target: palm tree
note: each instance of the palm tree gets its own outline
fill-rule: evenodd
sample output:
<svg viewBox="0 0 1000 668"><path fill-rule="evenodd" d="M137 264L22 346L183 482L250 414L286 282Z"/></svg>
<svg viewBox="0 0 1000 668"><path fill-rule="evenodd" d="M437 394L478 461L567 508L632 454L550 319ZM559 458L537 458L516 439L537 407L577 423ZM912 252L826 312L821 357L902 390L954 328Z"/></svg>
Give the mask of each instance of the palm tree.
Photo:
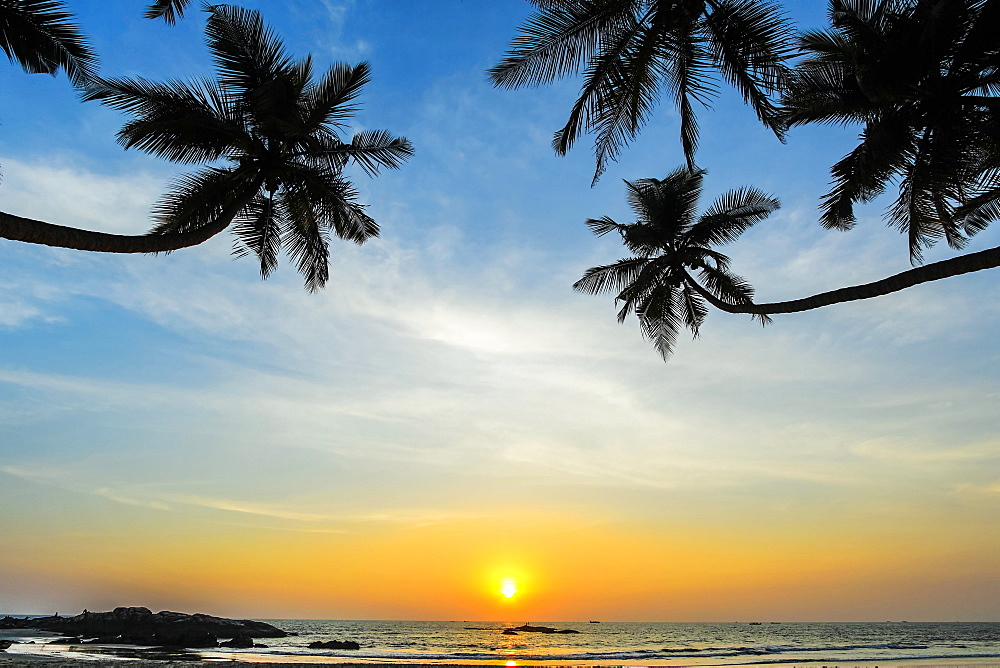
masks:
<svg viewBox="0 0 1000 668"><path fill-rule="evenodd" d="M891 183L899 183L899 196L886 213L887 222L908 235L911 262L919 264L924 249L943 237L952 248L962 249L970 238L1000 214L996 204L1000 188L1000 47L996 34L1000 21L1000 3L992 0L830 0L829 12L832 29L805 33L800 42L807 56L791 79L783 101L790 126L809 123L864 124L858 146L832 167L833 189L823 198L821 223L828 228L849 229L855 225L854 203L868 201L883 193Z"/></svg>
<svg viewBox="0 0 1000 668"><path fill-rule="evenodd" d="M65 11L62 2L55 0L0 0L0 47L12 62L17 62L26 72L56 74L60 68L64 70L74 84L81 85L96 73L97 59L73 21L72 15Z"/></svg>
<svg viewBox="0 0 1000 668"><path fill-rule="evenodd" d="M85 99L99 100L132 116L119 133L119 142L176 162L208 164L199 171L183 177L155 208L156 226L146 235L128 236L86 231L0 213L0 237L82 250L122 253L158 253L200 244L234 223L237 255L255 254L265 279L275 268L281 248L293 258L310 292L324 286L328 276L328 242L331 234L359 243L378 235L378 226L357 201L357 193L342 171L351 162L373 176L383 167L396 168L413 153L409 142L378 129L356 134L349 143L340 140L339 131L357 108L353 102L369 79L369 66L337 64L314 82L311 59L292 60L257 12L218 4L208 8L207 39L218 69L218 81L155 83L136 78L97 81L90 86Z"/></svg>
<svg viewBox="0 0 1000 668"><path fill-rule="evenodd" d="M504 59L488 73L496 87L513 88L541 85L584 71L584 84L565 126L554 134L553 148L563 156L581 135L595 130L596 182L606 167L638 133L663 93L672 95L680 113L680 137L689 169L693 169L699 133L693 103L709 104L716 92L715 69L738 90L760 119L781 138L784 123L771 95L782 88L788 72L785 62L793 50L793 31L778 6L766 0L530 0L539 10L521 27Z"/></svg>
<svg viewBox="0 0 1000 668"><path fill-rule="evenodd" d="M177 19L183 16L184 10L191 0L157 0L148 6L145 17L150 19L163 18L166 23L171 25L175 24Z"/></svg>
<svg viewBox="0 0 1000 668"><path fill-rule="evenodd" d="M621 304L617 319L622 323L631 312L637 316L644 335L651 339L664 360L670 355L681 327L686 325L696 337L707 314L706 303L728 313L753 315L766 325L771 315L801 312L845 302L873 298L928 282L1000 266L1000 246L917 267L874 282L836 289L799 299L772 303L753 303L753 288L742 278L729 271L730 260L711 246L734 241L747 229L779 208L778 200L751 187L734 190L721 195L706 212L696 219L694 213L705 171L679 168L662 180L648 179L627 182L628 200L637 218L636 223L620 224L607 217L585 221L597 237L616 231L633 255L612 264L589 268L573 288L586 293L616 292L615 302Z"/></svg>
<svg viewBox="0 0 1000 668"><path fill-rule="evenodd" d="M779 200L748 186L722 194L699 218L694 215L702 186L704 170L691 170L685 167L673 171L662 180L648 179L626 182L628 201L637 219L635 223L621 224L607 217L585 221L598 237L616 231L633 255L612 264L590 268L573 286L578 291L594 294L611 291L620 307L617 320L623 323L629 313L635 313L643 332L665 360L672 351L678 334L684 325L696 336L707 313L705 301L739 305L752 305L753 288L744 280L730 271L730 259L711 246L734 241L746 230L779 208ZM700 282L691 274L697 272ZM759 316L763 324L767 316Z"/></svg>

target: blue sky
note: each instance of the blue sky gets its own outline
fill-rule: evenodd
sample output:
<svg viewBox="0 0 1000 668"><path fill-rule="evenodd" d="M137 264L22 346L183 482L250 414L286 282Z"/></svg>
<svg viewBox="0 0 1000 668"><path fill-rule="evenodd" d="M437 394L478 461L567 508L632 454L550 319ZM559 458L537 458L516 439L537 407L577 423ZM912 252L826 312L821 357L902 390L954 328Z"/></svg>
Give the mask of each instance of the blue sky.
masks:
<svg viewBox="0 0 1000 668"><path fill-rule="evenodd" d="M386 128L413 141L417 154L400 171L355 179L383 236L362 246L335 243L327 290L310 296L288 264L263 283L252 260L233 260L228 235L168 256L115 257L0 242L0 573L0 613L134 604L260 616L479 618L487 614L457 593L449 603L399 602L375 586L312 601L272 592L242 599L220 583L190 587L149 584L152 553L127 544L192 546L262 544L310 535L335 536L343 562L363 571L363 556L396 539L425 555L427 574L460 592L433 563L455 541L489 554L483 526L505 527L500 553L556 583L569 528L595 538L603 554L653 556L654 541L674 537L685 545L687 563L706 562L688 590L649 572L650 586L616 598L614 581L561 583L578 593L535 600L530 618L730 619L758 613L776 619L997 619L1000 497L998 273L980 272L873 300L779 318L763 329L750 319L712 312L697 342L683 337L673 358L664 365L631 320L618 326L611 298L575 294L569 287L586 268L623 256L621 244L591 236L582 221L604 215L628 222L622 179L662 176L682 162L673 107L661 105L638 140L592 189L589 141L561 159L548 146L574 99L577 81L522 92L495 90L484 77L531 8L519 0L332 1L253 2L295 55L313 54L319 65L370 60L374 78L364 92L356 129ZM879 205L865 208L857 229L847 234L821 230L815 206L827 187L829 165L851 148L855 128L800 128L781 146L726 87L712 110L699 112L704 135L698 162L709 170L704 205L727 189L752 184L780 197L783 208L727 250L766 302L879 278L909 267L905 238L881 224ZM119 113L77 99L64 77L31 76L0 66L0 210L57 223L123 233L147 230L149 207L182 169L116 145ZM143 19L140 0L90 0L69 3L102 59L102 74L160 79L211 75L197 10L174 27ZM793 8L802 28L822 21L819 2ZM706 583L750 582L741 596L727 598ZM997 229L988 229L969 244L974 251L1000 244ZM759 583L739 569L740 559L771 574ZM110 576L99 572L115 555L132 555ZM724 544L737 565L712 561ZM188 574L204 562L180 556ZM936 247L928 261L954 254Z"/></svg>

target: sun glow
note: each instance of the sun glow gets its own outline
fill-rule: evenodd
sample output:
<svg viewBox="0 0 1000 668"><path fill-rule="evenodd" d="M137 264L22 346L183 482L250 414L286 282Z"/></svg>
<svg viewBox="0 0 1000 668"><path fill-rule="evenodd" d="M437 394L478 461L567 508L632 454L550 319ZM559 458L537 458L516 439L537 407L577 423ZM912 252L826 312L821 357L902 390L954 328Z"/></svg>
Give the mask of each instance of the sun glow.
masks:
<svg viewBox="0 0 1000 668"><path fill-rule="evenodd" d="M518 589L517 584L513 578L504 578L501 583L500 592L505 598L511 598L518 593Z"/></svg>

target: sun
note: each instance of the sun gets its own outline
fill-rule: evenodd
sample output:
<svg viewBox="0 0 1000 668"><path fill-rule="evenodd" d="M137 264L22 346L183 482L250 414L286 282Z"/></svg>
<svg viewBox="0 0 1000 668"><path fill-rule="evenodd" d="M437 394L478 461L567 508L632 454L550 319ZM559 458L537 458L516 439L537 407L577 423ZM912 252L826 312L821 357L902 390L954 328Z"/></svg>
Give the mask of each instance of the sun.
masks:
<svg viewBox="0 0 1000 668"><path fill-rule="evenodd" d="M504 578L501 583L500 592L504 597L509 599L513 597L518 593L518 589L516 581L512 578Z"/></svg>

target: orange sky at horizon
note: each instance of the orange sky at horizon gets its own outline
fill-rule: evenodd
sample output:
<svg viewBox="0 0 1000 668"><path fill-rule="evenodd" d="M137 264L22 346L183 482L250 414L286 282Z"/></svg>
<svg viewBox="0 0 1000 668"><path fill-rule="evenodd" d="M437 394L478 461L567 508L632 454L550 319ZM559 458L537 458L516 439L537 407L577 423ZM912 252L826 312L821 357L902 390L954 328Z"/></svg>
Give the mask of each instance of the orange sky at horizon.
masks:
<svg viewBox="0 0 1000 668"><path fill-rule="evenodd" d="M59 612L74 613L71 604L96 611L126 604L237 617L547 621L600 619L610 621L729 621L754 618L781 621L867 620L938 618L942 595L964 597L967 609L981 609L986 616L995 604L988 593L1000 577L982 568L1000 553L1000 539L973 526L940 528L936 540L927 541L921 531L899 527L895 535L876 523L866 526L857 517L814 524L706 525L583 517L569 513L512 510L504 517L458 519L389 527L362 527L345 532L299 527L293 530L218 522L213 513L168 511L124 506L121 521L85 535L66 530L59 540L32 541L26 532L0 559L0 571L32 573L24 579L25 595L39 596L39 584L45 583ZM79 508L94 504L94 512L106 512L107 500L80 499ZM505 579L515 580L518 593L509 599L500 592ZM50 613L56 610L6 610L2 612ZM918 593L911 583L924 582Z"/></svg>

